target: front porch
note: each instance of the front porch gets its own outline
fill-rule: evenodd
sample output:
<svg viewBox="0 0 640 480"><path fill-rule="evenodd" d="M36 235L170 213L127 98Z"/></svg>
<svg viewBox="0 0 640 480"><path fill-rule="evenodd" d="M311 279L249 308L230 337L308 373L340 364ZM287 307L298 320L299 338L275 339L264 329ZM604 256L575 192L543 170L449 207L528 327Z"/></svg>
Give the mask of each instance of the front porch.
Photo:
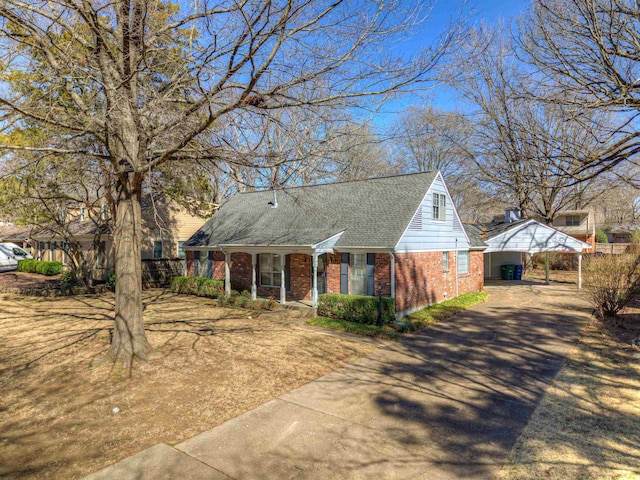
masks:
<svg viewBox="0 0 640 480"><path fill-rule="evenodd" d="M230 295L232 290L250 292L252 298L272 298L282 304L296 302L309 308L317 308L319 295L325 293L351 293L365 295L377 295L379 284L383 287L382 295L388 297L394 297L393 256L388 253L336 253L315 249L244 249L199 249L187 250L187 275L224 280L226 293Z"/></svg>

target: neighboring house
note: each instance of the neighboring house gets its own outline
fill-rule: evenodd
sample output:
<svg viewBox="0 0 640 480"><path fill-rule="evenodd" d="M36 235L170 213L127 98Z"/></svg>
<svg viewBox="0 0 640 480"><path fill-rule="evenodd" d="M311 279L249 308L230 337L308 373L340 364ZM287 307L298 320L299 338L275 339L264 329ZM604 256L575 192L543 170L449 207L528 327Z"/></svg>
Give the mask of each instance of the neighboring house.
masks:
<svg viewBox="0 0 640 480"><path fill-rule="evenodd" d="M612 226L608 234L608 238L610 243L631 243L633 236L636 232L640 232L640 224L630 223L620 225Z"/></svg>
<svg viewBox="0 0 640 480"><path fill-rule="evenodd" d="M532 219L521 219L517 209L509 209L502 221L495 221L485 224L464 224L473 245L484 243L486 247L484 258L484 278L500 278L502 265L523 265L522 255L546 252L570 252L578 254L580 267L581 265L582 253L591 249L591 245L578 239L567 233L563 232L557 227L551 227Z"/></svg>
<svg viewBox="0 0 640 480"><path fill-rule="evenodd" d="M0 242L12 242L23 248L27 249L31 246L30 242L32 226L26 226L16 225L10 222L0 222Z"/></svg>
<svg viewBox="0 0 640 480"><path fill-rule="evenodd" d="M72 237L81 247L85 256L94 269L94 278L104 278L113 272L114 265L111 230L112 226L108 217L106 205L103 205L99 211L89 212L86 207L74 208L68 207L64 215L66 223L64 228L69 235L66 240L59 228L34 228L31 234L34 258L59 261L68 264L70 259L68 255L69 249L68 238ZM184 208L169 200L162 198L152 198L148 195L142 199L142 244L141 259L185 258L181 245L204 224L204 220L187 212ZM102 230L98 236L98 228Z"/></svg>
<svg viewBox="0 0 640 480"><path fill-rule="evenodd" d="M552 226L556 229L577 239L583 242L588 243L595 252L595 225L594 216L592 212L588 210L565 210L557 213L554 218ZM540 223L544 223L541 218L536 218Z"/></svg>
<svg viewBox="0 0 640 480"><path fill-rule="evenodd" d="M184 244L189 275L225 279L225 289L251 290L252 296L273 296L283 303L290 300L308 300L316 307L319 293L334 293L385 296L395 298L398 319L422 307L469 292L483 289L483 244L472 245L462 225L441 174L437 172L423 173L347 182L236 194L230 198L209 221Z"/></svg>

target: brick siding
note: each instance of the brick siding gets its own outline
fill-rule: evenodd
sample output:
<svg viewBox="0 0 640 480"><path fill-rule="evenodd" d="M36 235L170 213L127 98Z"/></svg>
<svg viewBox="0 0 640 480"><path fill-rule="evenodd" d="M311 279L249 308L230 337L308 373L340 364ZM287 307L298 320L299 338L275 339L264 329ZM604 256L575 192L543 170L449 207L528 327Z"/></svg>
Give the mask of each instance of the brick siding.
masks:
<svg viewBox="0 0 640 480"><path fill-rule="evenodd" d="M402 254L396 254L395 276L396 280L396 311L402 311L422 307L455 297L456 291L456 266L455 251L450 251L449 256L449 271L443 271L442 252L433 252ZM458 275L458 293L461 294L483 290L483 252L474 252L469 254L469 274Z"/></svg>

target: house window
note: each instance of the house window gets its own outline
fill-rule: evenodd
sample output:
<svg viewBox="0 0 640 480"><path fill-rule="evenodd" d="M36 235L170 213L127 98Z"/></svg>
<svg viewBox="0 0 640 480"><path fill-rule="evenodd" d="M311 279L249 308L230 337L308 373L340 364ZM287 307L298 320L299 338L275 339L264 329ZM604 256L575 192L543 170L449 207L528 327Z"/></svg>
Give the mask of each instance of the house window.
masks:
<svg viewBox="0 0 640 480"><path fill-rule="evenodd" d="M351 269L350 274L350 293L354 295L366 295L367 286L366 265L366 253L350 253L350 265Z"/></svg>
<svg viewBox="0 0 640 480"><path fill-rule="evenodd" d="M193 256L194 254L193 268L194 266L194 276L197 277L199 276L200 256L200 251L194 251Z"/></svg>
<svg viewBox="0 0 640 480"><path fill-rule="evenodd" d="M101 219L103 220L107 220L107 206L106 204L102 204L101 207Z"/></svg>
<svg viewBox="0 0 640 480"><path fill-rule="evenodd" d="M580 217L577 215L572 215L570 216L566 216L566 218L565 222L566 226L579 226L580 224Z"/></svg>
<svg viewBox="0 0 640 480"><path fill-rule="evenodd" d="M56 244L54 243L56 242L49 242L49 261L54 261Z"/></svg>
<svg viewBox="0 0 640 480"><path fill-rule="evenodd" d="M153 257L154 259L158 259L163 258L163 242L161 241L154 241L153 244Z"/></svg>
<svg viewBox="0 0 640 480"><path fill-rule="evenodd" d="M281 272L282 272L281 263L281 256L277 254L260 254L259 258L260 284L262 286L280 287L282 283Z"/></svg>
<svg viewBox="0 0 640 480"><path fill-rule="evenodd" d="M38 259L42 261L44 256L44 250L45 246L44 242L39 242L38 257Z"/></svg>
<svg viewBox="0 0 640 480"><path fill-rule="evenodd" d="M433 211L433 219L440 221L446 221L446 196L443 194L433 193L433 203L432 207Z"/></svg>
<svg viewBox="0 0 640 480"><path fill-rule="evenodd" d="M177 242L177 257L181 259L185 259L186 258L186 254L182 247L184 243L184 241L181 241Z"/></svg>
<svg viewBox="0 0 640 480"><path fill-rule="evenodd" d="M447 251L443 252L442 253L442 267L445 272L449 271L449 252Z"/></svg>
<svg viewBox="0 0 640 480"><path fill-rule="evenodd" d="M86 207L81 207L81 214L80 212L81 221L84 221L86 218Z"/></svg>
<svg viewBox="0 0 640 480"><path fill-rule="evenodd" d="M457 257L457 270L458 274L469 274L469 251L459 251Z"/></svg>

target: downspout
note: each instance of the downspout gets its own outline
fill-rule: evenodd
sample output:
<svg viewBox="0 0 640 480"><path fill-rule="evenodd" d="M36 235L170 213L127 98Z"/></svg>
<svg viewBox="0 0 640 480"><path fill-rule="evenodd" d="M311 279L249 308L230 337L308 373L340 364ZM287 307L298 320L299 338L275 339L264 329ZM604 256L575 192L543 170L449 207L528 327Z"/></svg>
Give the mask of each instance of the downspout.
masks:
<svg viewBox="0 0 640 480"><path fill-rule="evenodd" d="M391 287L391 298L395 298L395 257L393 252L391 252L390 254L389 252L390 258L390 277Z"/></svg>
<svg viewBox="0 0 640 480"><path fill-rule="evenodd" d="M455 279L456 297L459 296L459 284L458 263L459 259L458 248L458 239L456 236L455 241L455 272Z"/></svg>

